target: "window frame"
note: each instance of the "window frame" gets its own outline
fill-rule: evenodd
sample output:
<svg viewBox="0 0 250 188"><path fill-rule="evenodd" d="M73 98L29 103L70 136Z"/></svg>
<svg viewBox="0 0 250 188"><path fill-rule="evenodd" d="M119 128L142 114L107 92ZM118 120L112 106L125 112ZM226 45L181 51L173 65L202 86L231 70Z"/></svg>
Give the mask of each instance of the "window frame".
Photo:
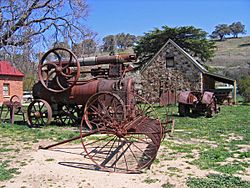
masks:
<svg viewBox="0 0 250 188"><path fill-rule="evenodd" d="M175 63L174 56L167 56L166 59L166 68L171 68L175 67ZM171 60L171 65L170 63Z"/></svg>
<svg viewBox="0 0 250 188"><path fill-rule="evenodd" d="M6 97L6 96L10 96L10 84L8 83L3 83L3 96ZM7 88L7 89L6 90L6 88Z"/></svg>

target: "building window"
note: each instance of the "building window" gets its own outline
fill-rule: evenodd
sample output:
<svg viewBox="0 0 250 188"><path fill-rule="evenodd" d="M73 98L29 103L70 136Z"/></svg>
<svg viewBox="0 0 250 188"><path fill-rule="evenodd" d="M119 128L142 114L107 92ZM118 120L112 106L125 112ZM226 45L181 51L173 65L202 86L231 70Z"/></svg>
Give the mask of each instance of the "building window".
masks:
<svg viewBox="0 0 250 188"><path fill-rule="evenodd" d="M174 67L174 57L173 56L171 57L166 57L166 68L169 68Z"/></svg>
<svg viewBox="0 0 250 188"><path fill-rule="evenodd" d="M4 83L3 86L3 96L9 96L10 95L9 90L10 92L9 85L9 84Z"/></svg>

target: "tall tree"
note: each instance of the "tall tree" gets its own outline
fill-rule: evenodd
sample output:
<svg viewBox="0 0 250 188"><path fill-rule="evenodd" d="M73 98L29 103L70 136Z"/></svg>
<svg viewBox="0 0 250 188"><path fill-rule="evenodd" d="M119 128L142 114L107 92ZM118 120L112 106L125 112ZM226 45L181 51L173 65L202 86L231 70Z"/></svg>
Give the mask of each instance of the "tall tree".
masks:
<svg viewBox="0 0 250 188"><path fill-rule="evenodd" d="M38 39L37 45L46 44L50 44L54 41L59 41L64 38L68 38L71 43L75 42L85 38L86 36L91 34L84 25L88 10L85 0L14 0L5 0L0 2L0 49L4 49L7 50L11 47L21 47L27 43L31 42L34 39Z"/></svg>
<svg viewBox="0 0 250 188"><path fill-rule="evenodd" d="M95 40L91 38L92 39L87 39L82 41L81 43L76 44L75 43L72 47L73 52L75 53L77 57L84 57L84 56L92 54L96 52L97 48L97 44Z"/></svg>
<svg viewBox="0 0 250 188"><path fill-rule="evenodd" d="M128 33L127 34L123 33L118 33L120 34L113 35L109 35L103 38L103 51L108 52L116 51L116 50L120 51L124 51L125 50L129 47L132 47L137 40L137 37Z"/></svg>
<svg viewBox="0 0 250 188"><path fill-rule="evenodd" d="M106 52L114 52L116 50L117 46L117 40L115 35L107 35L109 36L105 36L103 39L103 51Z"/></svg>
<svg viewBox="0 0 250 188"><path fill-rule="evenodd" d="M127 34L123 33L118 34L116 35L117 41L117 45L120 50L124 50L128 48L128 47L132 47L134 43L135 43L137 38L136 37L135 35L132 35L128 33Z"/></svg>
<svg viewBox="0 0 250 188"><path fill-rule="evenodd" d="M34 84L37 79L37 66L38 64L36 60L39 58L33 48L32 43L28 43L24 45L23 45L21 50L17 48L12 48L13 51L11 51L12 55L8 58L9 61L22 72L24 73L25 77L23 85L24 88L22 89L27 90L31 90Z"/></svg>
<svg viewBox="0 0 250 188"><path fill-rule="evenodd" d="M235 37L233 38L237 38L238 36L238 34L246 34L245 25L244 25L240 22L233 22L229 27L231 31L231 34Z"/></svg>
<svg viewBox="0 0 250 188"><path fill-rule="evenodd" d="M216 26L215 25L215 30L211 33L213 34L209 36L212 38L218 38L222 41L225 37L226 35L230 35L231 31L230 27L226 24L220 24Z"/></svg>
<svg viewBox="0 0 250 188"><path fill-rule="evenodd" d="M145 35L141 37L137 44L135 45L134 49L138 57L144 62L153 57L154 54L166 43L168 39L171 39L177 43L181 47L186 51L192 55L198 57L204 61L210 59L213 55L215 46L214 42L210 41L206 38L207 34L206 32L200 29L196 28L192 26L188 26L172 28L167 26L163 26L162 29L156 28L152 31L145 33Z"/></svg>
<svg viewBox="0 0 250 188"><path fill-rule="evenodd" d="M4 58L10 61L23 72L24 72L26 76L30 73L30 74L34 75L36 66L34 62L38 62L38 57L36 54L40 53L57 41L61 41L67 38L70 44L86 39L84 37L92 35L92 32L87 29L84 24L88 11L86 0L0 0L0 55Z"/></svg>

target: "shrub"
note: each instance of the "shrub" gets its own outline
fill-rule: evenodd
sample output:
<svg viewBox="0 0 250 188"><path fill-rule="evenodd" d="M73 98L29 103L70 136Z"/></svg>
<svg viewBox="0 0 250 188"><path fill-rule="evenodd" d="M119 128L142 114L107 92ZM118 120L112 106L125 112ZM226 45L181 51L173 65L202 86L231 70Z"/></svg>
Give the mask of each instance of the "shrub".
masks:
<svg viewBox="0 0 250 188"><path fill-rule="evenodd" d="M250 102L250 76L243 78L239 81L239 90L240 94L244 97L245 102Z"/></svg>

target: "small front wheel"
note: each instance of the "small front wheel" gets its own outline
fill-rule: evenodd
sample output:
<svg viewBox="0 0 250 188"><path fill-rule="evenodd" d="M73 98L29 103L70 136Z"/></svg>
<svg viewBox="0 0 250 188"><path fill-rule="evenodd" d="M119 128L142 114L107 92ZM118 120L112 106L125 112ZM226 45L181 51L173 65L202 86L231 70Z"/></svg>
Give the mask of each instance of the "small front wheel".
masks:
<svg viewBox="0 0 250 188"><path fill-rule="evenodd" d="M47 101L41 99L37 99L33 101L32 101L28 107L27 114L28 119L28 123L29 127L33 128L42 127L47 125L51 122L52 118L52 111L51 107Z"/></svg>

